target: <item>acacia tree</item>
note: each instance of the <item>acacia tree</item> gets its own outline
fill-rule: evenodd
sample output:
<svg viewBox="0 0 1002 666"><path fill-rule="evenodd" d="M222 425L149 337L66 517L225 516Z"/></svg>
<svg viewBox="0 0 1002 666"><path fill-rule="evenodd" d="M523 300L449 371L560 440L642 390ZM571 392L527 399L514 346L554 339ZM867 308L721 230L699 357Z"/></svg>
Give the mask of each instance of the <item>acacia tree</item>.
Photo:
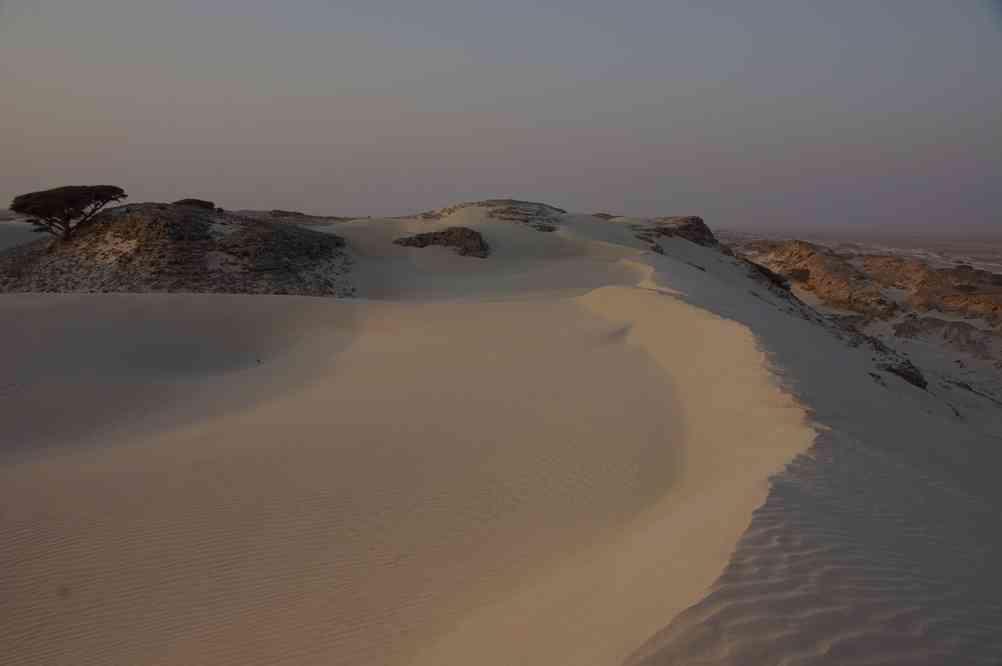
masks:
<svg viewBox="0 0 1002 666"><path fill-rule="evenodd" d="M116 186L104 185L94 186L69 186L19 195L11 203L10 210L29 217L27 221L35 226L35 231L49 233L66 240L71 237L74 229L92 218L109 203L119 201L127 197L124 190Z"/></svg>

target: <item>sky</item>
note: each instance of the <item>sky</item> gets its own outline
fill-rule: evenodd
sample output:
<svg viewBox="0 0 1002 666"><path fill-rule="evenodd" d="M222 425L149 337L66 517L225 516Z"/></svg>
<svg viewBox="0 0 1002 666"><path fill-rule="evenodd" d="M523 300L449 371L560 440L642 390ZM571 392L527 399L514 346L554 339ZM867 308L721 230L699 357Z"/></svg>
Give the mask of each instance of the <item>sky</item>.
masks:
<svg viewBox="0 0 1002 666"><path fill-rule="evenodd" d="M701 0L490 0L0 0L0 204L23 192L70 184L114 184L126 188L132 202L202 196L226 208L284 208L331 215L397 215L473 199L507 197L537 200L580 212L606 211L639 216L698 214L712 226L740 229L761 228L935 230L966 235L1002 230L1002 2L995 0Z"/></svg>

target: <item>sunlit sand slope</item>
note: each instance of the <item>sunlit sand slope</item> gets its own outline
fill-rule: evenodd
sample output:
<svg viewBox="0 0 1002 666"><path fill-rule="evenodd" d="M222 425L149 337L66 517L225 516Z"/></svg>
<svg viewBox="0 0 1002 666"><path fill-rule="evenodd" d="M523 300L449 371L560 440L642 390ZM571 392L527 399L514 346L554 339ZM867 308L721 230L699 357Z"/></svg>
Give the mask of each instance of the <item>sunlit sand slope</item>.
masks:
<svg viewBox="0 0 1002 666"><path fill-rule="evenodd" d="M361 267L367 253L374 263L354 276L360 294L380 301L208 295L18 295L0 300L6 322L1 361L10 371L3 404L6 427L0 478L0 662L15 664L211 664L612 663L623 659L712 584L768 489L767 477L810 444L814 434L796 403L777 388L749 330L636 284L647 273L627 260L642 251L634 246L468 218L483 230L494 251L488 260L456 256L444 248L401 248L388 241L420 223L392 221L337 225Z"/></svg>

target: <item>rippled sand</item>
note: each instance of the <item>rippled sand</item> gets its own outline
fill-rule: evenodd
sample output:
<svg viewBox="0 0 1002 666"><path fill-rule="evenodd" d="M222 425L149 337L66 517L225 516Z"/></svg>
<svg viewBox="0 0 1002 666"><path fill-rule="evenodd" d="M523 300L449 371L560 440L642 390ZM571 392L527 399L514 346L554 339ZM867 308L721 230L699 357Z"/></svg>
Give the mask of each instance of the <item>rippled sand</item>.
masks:
<svg viewBox="0 0 1002 666"><path fill-rule="evenodd" d="M624 658L711 585L768 489L767 478L814 438L800 408L775 385L750 331L638 284L646 273L628 260L638 249L494 224L489 227L494 255L487 261L456 256L441 248L414 250L386 242L413 222L389 222L339 228L358 257L359 292L367 300L201 295L22 295L0 298L3 330L4 431L0 482L0 662L15 664L273 664L611 663Z"/></svg>

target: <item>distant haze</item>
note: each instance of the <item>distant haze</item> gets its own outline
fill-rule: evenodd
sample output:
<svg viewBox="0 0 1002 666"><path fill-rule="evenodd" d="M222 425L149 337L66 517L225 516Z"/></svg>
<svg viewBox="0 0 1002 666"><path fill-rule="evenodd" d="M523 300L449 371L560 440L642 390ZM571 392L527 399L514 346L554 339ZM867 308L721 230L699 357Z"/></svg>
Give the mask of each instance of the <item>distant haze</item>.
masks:
<svg viewBox="0 0 1002 666"><path fill-rule="evenodd" d="M228 208L281 208L336 215L399 214L474 198L509 196L545 201L568 209L641 215L700 214L712 225L734 228L883 228L981 233L1002 227L1002 3L976 0L673 2L666 0L490 0L291 0L0 0L0 205L22 192L65 184L109 183L125 187L133 201L204 197Z"/></svg>

